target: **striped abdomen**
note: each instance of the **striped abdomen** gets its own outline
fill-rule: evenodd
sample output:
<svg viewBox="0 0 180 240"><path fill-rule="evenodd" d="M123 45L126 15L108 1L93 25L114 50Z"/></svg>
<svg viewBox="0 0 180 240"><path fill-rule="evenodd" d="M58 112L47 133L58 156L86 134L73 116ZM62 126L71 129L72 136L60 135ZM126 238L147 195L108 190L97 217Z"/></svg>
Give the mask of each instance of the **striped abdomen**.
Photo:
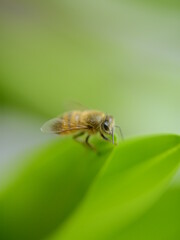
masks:
<svg viewBox="0 0 180 240"><path fill-rule="evenodd" d="M62 131L61 135L62 134L68 134L73 132L79 130L80 127L85 127L84 125L82 126L81 122L81 118L82 112L80 111L73 111L71 112L65 113L60 119L61 121L59 123L59 129L63 130Z"/></svg>

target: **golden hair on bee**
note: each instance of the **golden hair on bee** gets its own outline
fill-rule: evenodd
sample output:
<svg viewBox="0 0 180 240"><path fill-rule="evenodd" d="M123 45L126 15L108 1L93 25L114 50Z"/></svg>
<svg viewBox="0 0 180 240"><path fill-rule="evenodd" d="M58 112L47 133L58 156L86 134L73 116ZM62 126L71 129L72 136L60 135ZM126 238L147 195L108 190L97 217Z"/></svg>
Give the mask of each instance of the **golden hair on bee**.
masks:
<svg viewBox="0 0 180 240"><path fill-rule="evenodd" d="M116 125L115 124L114 119L111 115L107 115L104 113L100 111L92 110L85 110L83 111L71 111L63 114L62 116L54 118L48 121L42 126L41 131L47 133L53 133L61 135L74 134L73 138L77 140L81 136L87 133L87 135L84 143L91 148L94 149L94 147L89 143L89 139L91 135L98 133L100 133L101 136L104 140L112 142L114 145L114 130L116 127L119 128L122 139L123 137L122 132L120 127ZM110 139L105 135L110 135L112 139Z"/></svg>

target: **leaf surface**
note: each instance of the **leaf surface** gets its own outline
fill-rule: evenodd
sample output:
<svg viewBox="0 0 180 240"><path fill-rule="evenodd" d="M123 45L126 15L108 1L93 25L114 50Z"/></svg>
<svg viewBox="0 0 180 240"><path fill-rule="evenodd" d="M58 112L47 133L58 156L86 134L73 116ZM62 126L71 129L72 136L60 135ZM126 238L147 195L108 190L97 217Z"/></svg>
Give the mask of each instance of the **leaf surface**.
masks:
<svg viewBox="0 0 180 240"><path fill-rule="evenodd" d="M0 195L0 239L45 239L43 238L68 240L75 239L93 239L102 240L119 239L119 237L125 235L124 231L140 218L155 205L168 188L170 182L178 168L180 160L180 140L179 136L171 135L164 135L160 136L154 136L131 140L120 144L112 150L112 146L101 141L97 142L97 148L101 150L99 155L68 139L56 142L29 157L29 164L12 184L7 187Z"/></svg>

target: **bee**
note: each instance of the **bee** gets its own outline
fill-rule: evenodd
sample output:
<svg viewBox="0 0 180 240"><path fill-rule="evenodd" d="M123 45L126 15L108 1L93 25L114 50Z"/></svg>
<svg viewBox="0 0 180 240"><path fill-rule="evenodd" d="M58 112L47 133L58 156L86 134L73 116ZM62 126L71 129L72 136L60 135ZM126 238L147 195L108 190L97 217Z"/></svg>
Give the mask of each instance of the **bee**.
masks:
<svg viewBox="0 0 180 240"><path fill-rule="evenodd" d="M73 138L79 142L78 139L80 137L87 133L87 135L84 143L89 147L95 150L95 149L89 142L89 140L90 136L95 134L100 133L100 135L104 140L112 142L114 145L114 129L117 127L120 131L120 133L123 140L123 135L120 127L116 125L115 124L114 118L110 115L106 115L106 114L100 111L92 110L84 110L82 111L71 111L66 113L59 117L54 118L48 121L41 127L41 131L47 133L53 133L61 135L67 135L74 134ZM111 139L110 139L106 136L111 136Z"/></svg>

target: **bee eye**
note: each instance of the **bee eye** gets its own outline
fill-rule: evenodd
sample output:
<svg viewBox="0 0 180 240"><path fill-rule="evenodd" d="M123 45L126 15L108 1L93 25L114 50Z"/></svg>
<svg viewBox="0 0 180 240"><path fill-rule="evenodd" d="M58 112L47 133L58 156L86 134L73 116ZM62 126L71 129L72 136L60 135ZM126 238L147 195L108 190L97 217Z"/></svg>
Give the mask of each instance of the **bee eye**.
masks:
<svg viewBox="0 0 180 240"><path fill-rule="evenodd" d="M108 123L106 121L103 126L105 131L108 131L109 130Z"/></svg>

